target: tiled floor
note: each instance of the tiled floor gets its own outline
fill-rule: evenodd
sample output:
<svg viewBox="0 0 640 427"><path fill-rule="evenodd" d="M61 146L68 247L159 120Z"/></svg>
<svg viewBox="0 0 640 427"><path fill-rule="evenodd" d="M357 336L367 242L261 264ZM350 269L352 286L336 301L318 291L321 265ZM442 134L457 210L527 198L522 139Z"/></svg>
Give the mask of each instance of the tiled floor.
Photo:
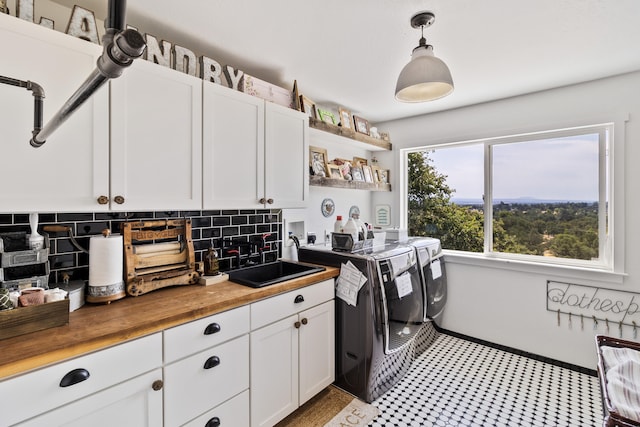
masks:
<svg viewBox="0 0 640 427"><path fill-rule="evenodd" d="M391 390L372 403L380 409L381 413L369 426L375 427L410 426L426 427L431 426L544 426L593 427L602 425L601 403L597 377L592 376L447 335L441 333L436 340L414 363L408 374Z"/></svg>

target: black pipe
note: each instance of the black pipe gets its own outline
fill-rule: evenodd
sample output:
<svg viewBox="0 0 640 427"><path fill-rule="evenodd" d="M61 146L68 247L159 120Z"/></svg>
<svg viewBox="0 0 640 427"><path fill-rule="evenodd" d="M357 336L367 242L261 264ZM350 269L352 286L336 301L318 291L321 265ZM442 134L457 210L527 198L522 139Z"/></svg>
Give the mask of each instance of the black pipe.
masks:
<svg viewBox="0 0 640 427"><path fill-rule="evenodd" d="M126 0L109 0L108 11L108 18L105 22L106 31L103 40L103 52L97 61L96 68L46 125L37 131L34 130L30 143L33 147L39 147L43 145L50 134L56 130L78 108L89 98L105 83L110 79L119 77L126 67L130 66L134 60L142 56L146 47L145 41L141 34L132 29L124 30L125 18Z"/></svg>
<svg viewBox="0 0 640 427"><path fill-rule="evenodd" d="M34 128L32 132L35 135L40 132L43 122L43 100L45 96L43 88L37 83L30 81L25 81L4 76L0 76L0 83L21 87L31 91L34 97Z"/></svg>
<svg viewBox="0 0 640 427"><path fill-rule="evenodd" d="M105 21L105 28L109 28L114 29L117 31L121 31L125 29L126 2L126 0L110 0L108 6L108 15Z"/></svg>

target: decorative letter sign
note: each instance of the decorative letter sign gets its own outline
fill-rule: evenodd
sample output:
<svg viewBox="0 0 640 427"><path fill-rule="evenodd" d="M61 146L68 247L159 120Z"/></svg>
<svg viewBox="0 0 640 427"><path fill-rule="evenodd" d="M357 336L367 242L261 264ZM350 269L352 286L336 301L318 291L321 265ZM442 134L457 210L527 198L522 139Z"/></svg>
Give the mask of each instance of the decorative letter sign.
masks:
<svg viewBox="0 0 640 427"><path fill-rule="evenodd" d="M631 326L640 325L640 294L624 291L613 290L581 285L547 281L547 310L592 318L600 319Z"/></svg>

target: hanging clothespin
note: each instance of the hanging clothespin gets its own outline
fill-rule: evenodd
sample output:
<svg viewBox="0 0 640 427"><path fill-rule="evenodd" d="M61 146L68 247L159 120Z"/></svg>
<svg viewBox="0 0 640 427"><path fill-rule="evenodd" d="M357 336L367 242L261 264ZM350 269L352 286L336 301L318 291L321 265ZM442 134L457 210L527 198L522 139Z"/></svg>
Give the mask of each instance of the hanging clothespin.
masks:
<svg viewBox="0 0 640 427"><path fill-rule="evenodd" d="M623 326L622 319L619 323L619 334L620 338L622 338L623 332Z"/></svg>
<svg viewBox="0 0 640 427"><path fill-rule="evenodd" d="M637 325L635 321L632 321L633 327L633 332L632 330L633 336L634 337L632 338L637 339Z"/></svg>
<svg viewBox="0 0 640 427"><path fill-rule="evenodd" d="M558 309L557 312L557 325L558 327L561 326L560 319L560 309Z"/></svg>
<svg viewBox="0 0 640 427"><path fill-rule="evenodd" d="M593 325L593 329L596 330L597 330L598 324L598 322L595 316L592 316L594 324Z"/></svg>
<svg viewBox="0 0 640 427"><path fill-rule="evenodd" d="M569 312L568 325L569 329L572 329L572 314L573 313Z"/></svg>
<svg viewBox="0 0 640 427"><path fill-rule="evenodd" d="M580 318L581 330L584 330L584 318L583 314L580 314Z"/></svg>
<svg viewBox="0 0 640 427"><path fill-rule="evenodd" d="M605 318L605 322L606 326L605 325L606 330L606 334L609 334L609 323L608 318Z"/></svg>

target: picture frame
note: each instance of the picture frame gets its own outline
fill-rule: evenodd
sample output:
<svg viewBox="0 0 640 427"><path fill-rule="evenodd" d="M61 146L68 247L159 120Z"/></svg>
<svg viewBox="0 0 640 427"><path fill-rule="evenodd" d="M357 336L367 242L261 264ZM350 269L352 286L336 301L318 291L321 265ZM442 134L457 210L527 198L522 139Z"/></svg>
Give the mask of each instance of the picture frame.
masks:
<svg viewBox="0 0 640 427"><path fill-rule="evenodd" d="M361 166L368 165L368 160L364 158L354 156L352 162L353 165L356 166Z"/></svg>
<svg viewBox="0 0 640 427"><path fill-rule="evenodd" d="M364 182L364 177L363 172L361 167L357 167L353 166L351 168L351 173L352 179L353 181L357 181Z"/></svg>
<svg viewBox="0 0 640 427"><path fill-rule="evenodd" d="M314 119L316 119L317 118L316 107L314 102L305 96L304 95L300 95L300 99L301 111L305 113L310 117Z"/></svg>
<svg viewBox="0 0 640 427"><path fill-rule="evenodd" d="M375 211L374 220L375 225L379 227L386 227L391 225L390 216L391 218L391 209L390 205L376 205L374 211Z"/></svg>
<svg viewBox="0 0 640 427"><path fill-rule="evenodd" d="M318 118L322 121L329 124L336 125L336 120L334 114L330 111L316 107L317 115L318 113Z"/></svg>
<svg viewBox="0 0 640 427"><path fill-rule="evenodd" d="M385 141L388 142L390 142L390 137L389 132L383 131L379 131L380 138Z"/></svg>
<svg viewBox="0 0 640 427"><path fill-rule="evenodd" d="M378 183L380 182L379 177L379 173L380 167L373 165L371 166L373 181L374 183Z"/></svg>
<svg viewBox="0 0 640 427"><path fill-rule="evenodd" d="M380 169L379 168L378 173L379 182L384 184L388 184L389 182L389 170L385 169Z"/></svg>
<svg viewBox="0 0 640 427"><path fill-rule="evenodd" d="M367 165L363 165L362 168L363 173L364 181L369 183L373 183L374 181L371 167Z"/></svg>
<svg viewBox="0 0 640 427"><path fill-rule="evenodd" d="M369 122L365 119L359 116L354 115L353 117L355 126L355 131L362 134L369 135L370 133L370 127Z"/></svg>
<svg viewBox="0 0 640 427"><path fill-rule="evenodd" d="M329 178L334 179L338 179L343 180L344 178L342 174L342 170L340 165L333 164L329 164L328 167L329 174Z"/></svg>
<svg viewBox="0 0 640 427"><path fill-rule="evenodd" d="M327 158L327 150L323 148L317 147L309 146L310 158L310 168L314 175L329 178L329 168Z"/></svg>
<svg viewBox="0 0 640 427"><path fill-rule="evenodd" d="M338 107L339 119L340 126L346 129L353 129L354 127L353 122L352 115L350 111L342 107Z"/></svg>

